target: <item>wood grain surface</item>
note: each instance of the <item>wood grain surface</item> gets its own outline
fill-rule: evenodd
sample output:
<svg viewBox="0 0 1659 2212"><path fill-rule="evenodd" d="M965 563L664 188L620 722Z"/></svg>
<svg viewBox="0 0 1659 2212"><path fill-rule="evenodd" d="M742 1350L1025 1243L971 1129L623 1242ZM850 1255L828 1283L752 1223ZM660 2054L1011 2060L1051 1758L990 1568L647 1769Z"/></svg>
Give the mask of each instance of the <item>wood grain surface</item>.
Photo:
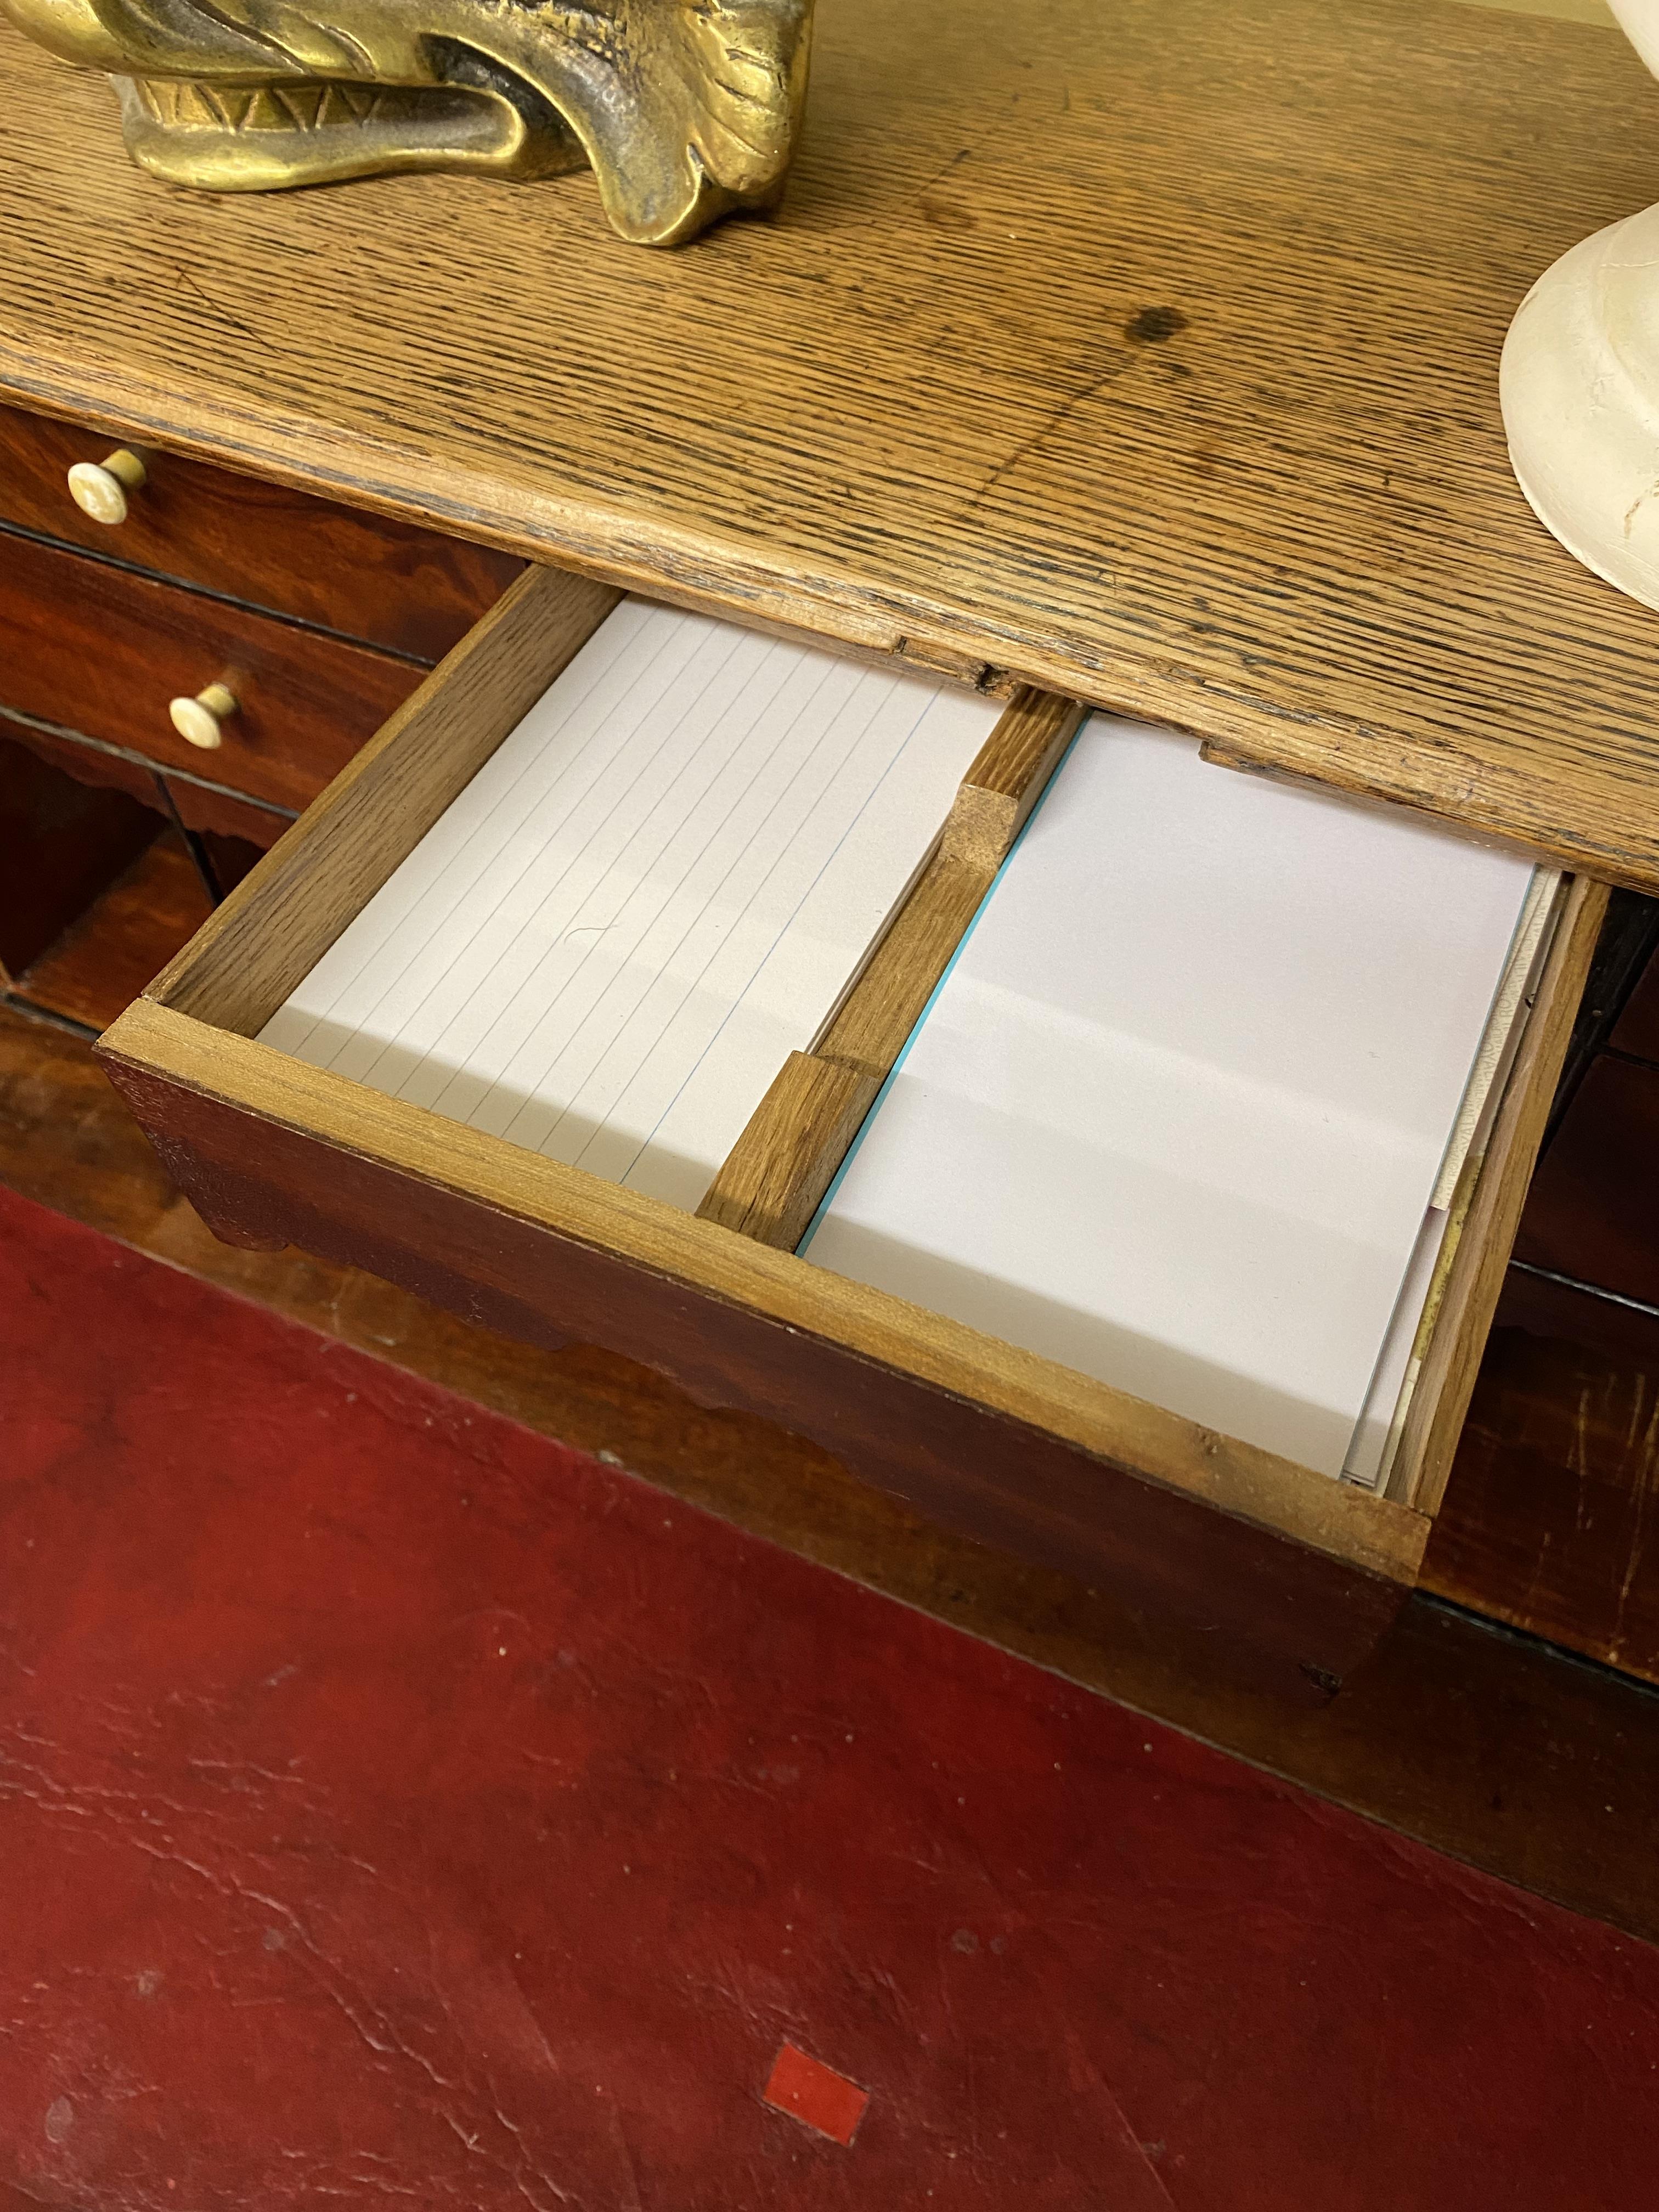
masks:
<svg viewBox="0 0 1659 2212"><path fill-rule="evenodd" d="M696 1209L697 1216L784 1251L794 1251L879 1092L882 1079L874 1073L793 1050L769 1086Z"/></svg>
<svg viewBox="0 0 1659 2212"><path fill-rule="evenodd" d="M167 805L160 778L148 762L117 749L91 743L70 733L33 725L0 713L0 744L19 747L35 755L77 783L125 792L154 813L166 818ZM7 849L9 858L17 848L10 846Z"/></svg>
<svg viewBox="0 0 1659 2212"><path fill-rule="evenodd" d="M66 472L76 462L102 461L118 439L95 426L56 421L15 409L0 408L0 521L429 662L442 657L511 581L520 565L513 556L380 516L337 506L258 478L234 474L155 449L145 453L146 482L130 495L126 521L106 527L82 514L67 491Z"/></svg>
<svg viewBox="0 0 1659 2212"><path fill-rule="evenodd" d="M1572 241L1655 198L1659 93L1625 42L1595 27L1414 0L1051 0L1040 6L822 0L806 138L785 211L663 257L609 237L591 186L400 178L299 194L216 198L163 190L125 161L107 89L0 30L1 210L9 261L0 320L0 386L23 404L118 426L135 438L633 583L673 582L870 646L914 644L1224 741L1243 755L1430 808L1626 882L1659 885L1659 620L1578 568L1532 519L1508 471L1495 389L1504 327L1534 277Z"/></svg>
<svg viewBox="0 0 1659 2212"><path fill-rule="evenodd" d="M159 766L210 777L254 799L295 810L307 805L422 680L419 666L364 647L297 629L213 599L28 539L0 536L0 705L141 754ZM226 682L240 702L218 748L206 752L185 742L170 724L169 700Z"/></svg>
<svg viewBox="0 0 1659 2212"><path fill-rule="evenodd" d="M1423 1566L1425 1585L1457 1602L1659 1684L1659 1551L1652 1538L1659 1485L1659 1315L1511 1267L1505 1283L1447 1491Z"/></svg>

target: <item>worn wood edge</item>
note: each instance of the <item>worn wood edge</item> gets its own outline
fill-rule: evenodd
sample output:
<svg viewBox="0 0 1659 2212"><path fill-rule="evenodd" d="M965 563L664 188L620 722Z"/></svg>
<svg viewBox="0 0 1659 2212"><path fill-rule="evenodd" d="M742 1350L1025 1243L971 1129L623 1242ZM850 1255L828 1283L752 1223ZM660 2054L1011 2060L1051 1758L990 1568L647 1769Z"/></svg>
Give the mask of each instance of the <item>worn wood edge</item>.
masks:
<svg viewBox="0 0 1659 2212"><path fill-rule="evenodd" d="M228 1029L259 1029L477 773L484 762L619 602L616 591L555 569L532 568L518 579L261 860L150 988L157 998Z"/></svg>
<svg viewBox="0 0 1659 2212"><path fill-rule="evenodd" d="M1608 886L1579 876L1573 884L1497 1116L1443 1294L1440 1313L1426 1352L1400 1444L1403 1500L1428 1517L1440 1510L1559 1079L1607 904Z"/></svg>
<svg viewBox="0 0 1659 2212"><path fill-rule="evenodd" d="M1081 701L1020 686L964 776L943 832L943 848L951 857L985 866L993 875L1006 856L1088 710Z"/></svg>
<svg viewBox="0 0 1659 2212"><path fill-rule="evenodd" d="M1394 1583L1414 1583L1430 1527L1421 1515L1196 1425L1049 1361L641 1195L365 1088L144 997L130 1007L100 1043L99 1059L139 1076L187 1087L219 1103L439 1185L489 1210L516 1216L724 1302L752 1310L1066 1441L1139 1478L1156 1482Z"/></svg>
<svg viewBox="0 0 1659 2212"><path fill-rule="evenodd" d="M205 392L167 390L108 367L94 379L0 343L0 398L52 416L106 425L112 437L144 443L584 574L617 588L757 623L775 621L816 636L958 672L979 670L1206 740L1228 765L1295 775L1327 788L1406 805L1606 880L1659 895L1659 827L1638 847L1632 845L1632 811L1610 792L1591 816L1540 836L1526 817L1527 778L1498 763L1485 763L1477 780L1466 757L1434 758L1419 745L1402 746L1387 729L1282 709L1240 684L1224 686L1182 667L1168 650L1105 662L1086 639L1038 638L951 601L861 586L854 568L802 569L795 556L764 540L741 540L668 523L644 524L636 511L552 492L536 495L395 443L342 434L310 418L228 409Z"/></svg>
<svg viewBox="0 0 1659 2212"><path fill-rule="evenodd" d="M793 1252L881 1087L878 1077L842 1064L795 1051L789 1055L696 1209L697 1216L783 1251Z"/></svg>
<svg viewBox="0 0 1659 2212"><path fill-rule="evenodd" d="M1021 686L963 778L937 842L815 1037L812 1052L886 1077L969 924L1088 709L1083 702Z"/></svg>
<svg viewBox="0 0 1659 2212"><path fill-rule="evenodd" d="M1465 1091L1430 1203L1432 1208L1450 1207L1468 1158L1481 1130L1492 1091L1504 1079L1513 1046L1518 1050L1516 1025L1524 1026L1530 1015L1522 1008L1527 986L1540 966L1540 955L1559 920L1563 896L1561 878L1553 871L1536 871L1522 909L1522 915ZM1547 966L1548 951L1544 951L1542 966Z"/></svg>
<svg viewBox="0 0 1659 2212"><path fill-rule="evenodd" d="M698 1216L793 1251L836 1174L882 1082L890 1071L1014 842L1086 710L1081 703L1021 687L968 769L935 846L824 1022L809 1054L793 1054L750 1117L697 1208Z"/></svg>
<svg viewBox="0 0 1659 2212"><path fill-rule="evenodd" d="M1467 1158L1448 1212L1448 1221L1387 1438L1375 1488L1383 1495L1407 1499L1415 1485L1416 1466L1406 1463L1401 1450L1425 1363L1438 1323L1450 1274L1462 1240L1474 1194L1485 1164L1485 1152L1471 1151Z"/></svg>

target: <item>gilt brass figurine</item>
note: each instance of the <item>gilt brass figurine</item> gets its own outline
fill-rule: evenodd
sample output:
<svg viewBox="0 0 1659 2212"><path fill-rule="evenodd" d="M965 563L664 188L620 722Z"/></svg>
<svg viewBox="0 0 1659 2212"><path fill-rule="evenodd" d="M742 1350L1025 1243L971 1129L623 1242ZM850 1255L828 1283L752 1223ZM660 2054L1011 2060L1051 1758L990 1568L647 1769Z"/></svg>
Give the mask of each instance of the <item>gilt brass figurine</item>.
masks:
<svg viewBox="0 0 1659 2212"><path fill-rule="evenodd" d="M307 0L317 15L288 0L0 0L0 10L52 52L113 76L132 158L167 183L216 190L268 190L402 170L452 168L513 179L540 179L592 165L609 221L627 240L657 245L678 244L734 209L767 209L781 196L804 104L812 0L592 0L582 6L544 0Z"/></svg>

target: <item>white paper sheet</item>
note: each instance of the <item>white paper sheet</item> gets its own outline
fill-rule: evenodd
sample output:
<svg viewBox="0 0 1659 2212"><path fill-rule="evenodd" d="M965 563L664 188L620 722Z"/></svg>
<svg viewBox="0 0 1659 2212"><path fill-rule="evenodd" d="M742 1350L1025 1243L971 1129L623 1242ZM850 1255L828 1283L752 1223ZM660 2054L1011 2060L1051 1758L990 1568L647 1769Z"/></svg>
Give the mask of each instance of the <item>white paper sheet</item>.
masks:
<svg viewBox="0 0 1659 2212"><path fill-rule="evenodd" d="M1378 1488L1386 1476L1399 1425L1403 1421L1408 1383L1415 1382L1417 1336L1451 1218L1447 1209L1431 1207L1425 1216L1419 1237L1345 1460L1343 1476L1363 1488Z"/></svg>
<svg viewBox="0 0 1659 2212"><path fill-rule="evenodd" d="M1510 952L1476 1057L1413 1255L1345 1463L1344 1477L1368 1488L1386 1486L1421 1367L1416 1340L1449 1229L1460 1178L1469 1157L1483 1157L1523 1034L1531 1003L1548 955L1559 912L1560 872L1538 868L1523 904Z"/></svg>
<svg viewBox="0 0 1659 2212"><path fill-rule="evenodd" d="M1190 740L1097 716L1081 735L967 939L803 1247L814 1261L928 1306L1334 1476L1343 1470L1534 875L1528 860L1479 846L1405 812L1370 807L1206 765Z"/></svg>
<svg viewBox="0 0 1659 2212"><path fill-rule="evenodd" d="M265 1027L264 1042L448 1117L693 1208L791 1050L805 1048L927 854L961 780L1001 712L996 702L931 679L873 668L708 619L628 601L614 613Z"/></svg>

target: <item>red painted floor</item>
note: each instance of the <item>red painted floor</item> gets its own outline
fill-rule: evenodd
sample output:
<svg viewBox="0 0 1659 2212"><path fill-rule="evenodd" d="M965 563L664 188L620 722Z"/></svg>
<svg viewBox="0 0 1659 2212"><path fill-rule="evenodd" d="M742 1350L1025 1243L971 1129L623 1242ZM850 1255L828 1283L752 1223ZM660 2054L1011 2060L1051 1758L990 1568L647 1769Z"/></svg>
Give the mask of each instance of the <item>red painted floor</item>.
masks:
<svg viewBox="0 0 1659 2212"><path fill-rule="evenodd" d="M0 1194L0 2198L55 2209L454 2206L484 2212L1645 2212L1659 2200L1659 1954L1468 1872L468 1407Z"/></svg>

